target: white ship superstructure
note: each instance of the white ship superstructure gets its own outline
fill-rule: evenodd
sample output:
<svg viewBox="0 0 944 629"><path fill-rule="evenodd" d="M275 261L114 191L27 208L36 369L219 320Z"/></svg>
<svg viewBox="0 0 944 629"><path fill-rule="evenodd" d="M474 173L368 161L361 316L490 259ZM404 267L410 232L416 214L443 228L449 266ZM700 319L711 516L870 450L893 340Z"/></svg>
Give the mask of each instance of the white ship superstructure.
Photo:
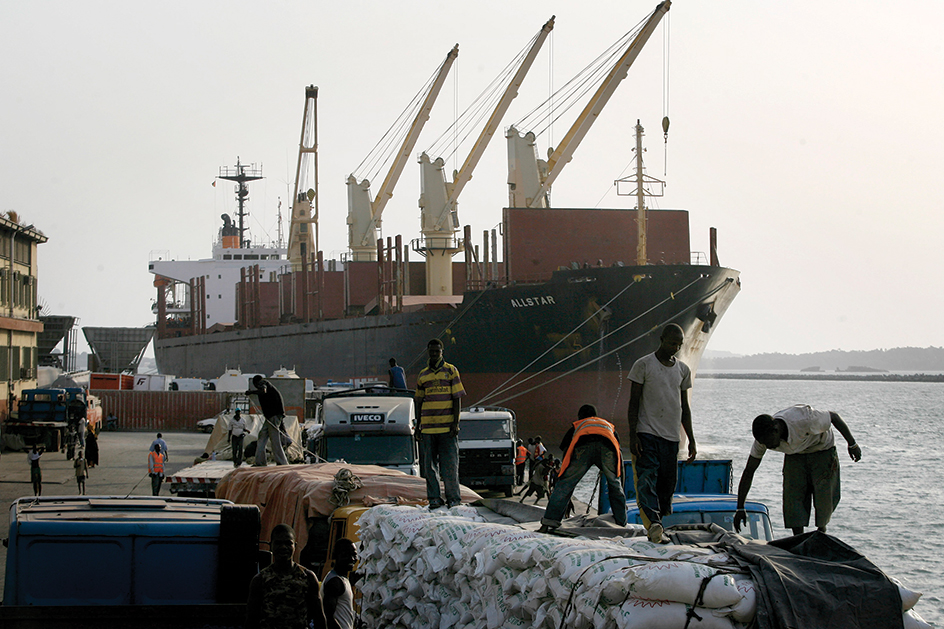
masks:
<svg viewBox="0 0 944 629"><path fill-rule="evenodd" d="M214 244L211 258L198 260L172 260L152 259L149 263L149 271L159 278L165 278L172 281L165 289L168 305L167 316L176 314L190 316L193 307L190 286L191 279L204 278L206 295L205 308L206 328L216 324L233 325L237 318L237 308L235 286L240 282L242 269L259 265L259 281L275 281L275 276L287 265L287 249L273 246L225 247L222 235ZM157 304L152 308L157 315Z"/></svg>

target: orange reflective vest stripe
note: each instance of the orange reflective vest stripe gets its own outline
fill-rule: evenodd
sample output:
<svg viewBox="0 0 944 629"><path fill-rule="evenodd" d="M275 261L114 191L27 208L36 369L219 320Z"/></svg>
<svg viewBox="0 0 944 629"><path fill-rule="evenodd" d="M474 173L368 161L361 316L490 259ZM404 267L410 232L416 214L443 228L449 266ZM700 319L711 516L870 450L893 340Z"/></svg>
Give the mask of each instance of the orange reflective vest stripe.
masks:
<svg viewBox="0 0 944 629"><path fill-rule="evenodd" d="M570 462L573 451L579 440L582 436L591 435L600 435L608 438L614 447L617 455L617 466L616 473L617 477L621 476L623 466L622 461L620 447L615 435L615 428L613 424L601 418L595 417L588 417L573 423L574 431L573 437L563 458L560 471L558 475L562 476Z"/></svg>
<svg viewBox="0 0 944 629"><path fill-rule="evenodd" d="M164 470L164 458L162 454L154 451L149 452L150 468L149 473L156 474L163 474Z"/></svg>
<svg viewBox="0 0 944 629"><path fill-rule="evenodd" d="M517 447L517 454L514 462L516 466L517 465L521 465L527 460L527 456L528 452L526 447L522 445Z"/></svg>

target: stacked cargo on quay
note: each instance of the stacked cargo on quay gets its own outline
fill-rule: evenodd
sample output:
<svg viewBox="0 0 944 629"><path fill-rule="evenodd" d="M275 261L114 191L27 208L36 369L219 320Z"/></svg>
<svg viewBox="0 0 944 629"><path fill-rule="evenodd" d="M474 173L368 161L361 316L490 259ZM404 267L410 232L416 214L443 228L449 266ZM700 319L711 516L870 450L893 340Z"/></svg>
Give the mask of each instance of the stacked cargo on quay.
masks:
<svg viewBox="0 0 944 629"><path fill-rule="evenodd" d="M666 323L678 323L686 333L680 356L694 371L716 325L740 289L737 271L719 265L713 229L708 255L691 253L687 210L649 210L644 202L663 183L644 173L641 124L636 125L635 172L623 182L637 199L636 209L552 208L549 189L670 6L664 1L638 28L626 35L618 58L560 144L540 160L535 133L517 131L524 124L507 127L509 204L502 210L500 228L483 234L480 247L468 227L460 231L456 201L553 25L553 18L542 26L505 77L506 89L487 104L493 110L466 160L450 182L443 171L444 159L420 155L422 236L410 242L380 235L381 214L459 49L451 50L432 81L376 195L370 192L370 179L348 178L348 252L339 260L325 260L318 239L316 87L307 87L288 247L259 247L246 238L242 220L250 182L261 177L261 170L241 164L220 174L237 185L237 222L226 216L211 259L187 262L151 260L149 268L157 288L155 354L160 372L185 377L213 378L231 367L268 374L286 365L315 382L386 380L388 360L394 356L407 371L410 385L423 365L427 340L442 339L447 360L459 367L467 393L464 406L501 405L516 410L521 435L541 434L552 441L564 433L578 405L592 402L607 415L624 413L630 391L624 380L634 360L657 347L659 332Z"/></svg>

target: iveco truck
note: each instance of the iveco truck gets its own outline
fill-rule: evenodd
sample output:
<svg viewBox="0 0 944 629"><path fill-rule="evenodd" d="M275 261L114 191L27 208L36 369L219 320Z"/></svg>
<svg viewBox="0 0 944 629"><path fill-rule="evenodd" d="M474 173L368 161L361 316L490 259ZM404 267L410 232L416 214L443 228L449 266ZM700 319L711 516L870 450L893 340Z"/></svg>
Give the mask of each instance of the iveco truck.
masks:
<svg viewBox="0 0 944 629"><path fill-rule="evenodd" d="M324 428L317 450L320 457L328 462L343 461L350 464L365 465L377 465L399 470L414 476L420 476L418 446L414 434L414 393L410 390L390 388L382 385L368 386L328 394L322 399L317 412L318 420Z"/></svg>

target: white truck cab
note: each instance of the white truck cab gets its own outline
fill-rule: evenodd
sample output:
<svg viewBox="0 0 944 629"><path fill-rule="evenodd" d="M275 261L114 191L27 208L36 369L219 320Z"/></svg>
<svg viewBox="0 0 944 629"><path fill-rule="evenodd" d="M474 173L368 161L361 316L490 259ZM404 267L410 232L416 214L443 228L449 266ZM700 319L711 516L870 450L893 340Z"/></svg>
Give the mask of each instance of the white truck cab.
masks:
<svg viewBox="0 0 944 629"><path fill-rule="evenodd" d="M515 485L515 465L516 420L514 412L507 408L495 407L474 407L461 410L458 436L459 454L459 469L460 483L474 489L490 489L504 492L506 497L511 496Z"/></svg>
<svg viewBox="0 0 944 629"><path fill-rule="evenodd" d="M412 391L395 389L380 384L331 393L324 396L318 410L318 420L324 427L318 448L318 455L329 462L340 461L361 465L377 465L399 470L414 476L420 476L418 448L414 435L414 400Z"/></svg>

